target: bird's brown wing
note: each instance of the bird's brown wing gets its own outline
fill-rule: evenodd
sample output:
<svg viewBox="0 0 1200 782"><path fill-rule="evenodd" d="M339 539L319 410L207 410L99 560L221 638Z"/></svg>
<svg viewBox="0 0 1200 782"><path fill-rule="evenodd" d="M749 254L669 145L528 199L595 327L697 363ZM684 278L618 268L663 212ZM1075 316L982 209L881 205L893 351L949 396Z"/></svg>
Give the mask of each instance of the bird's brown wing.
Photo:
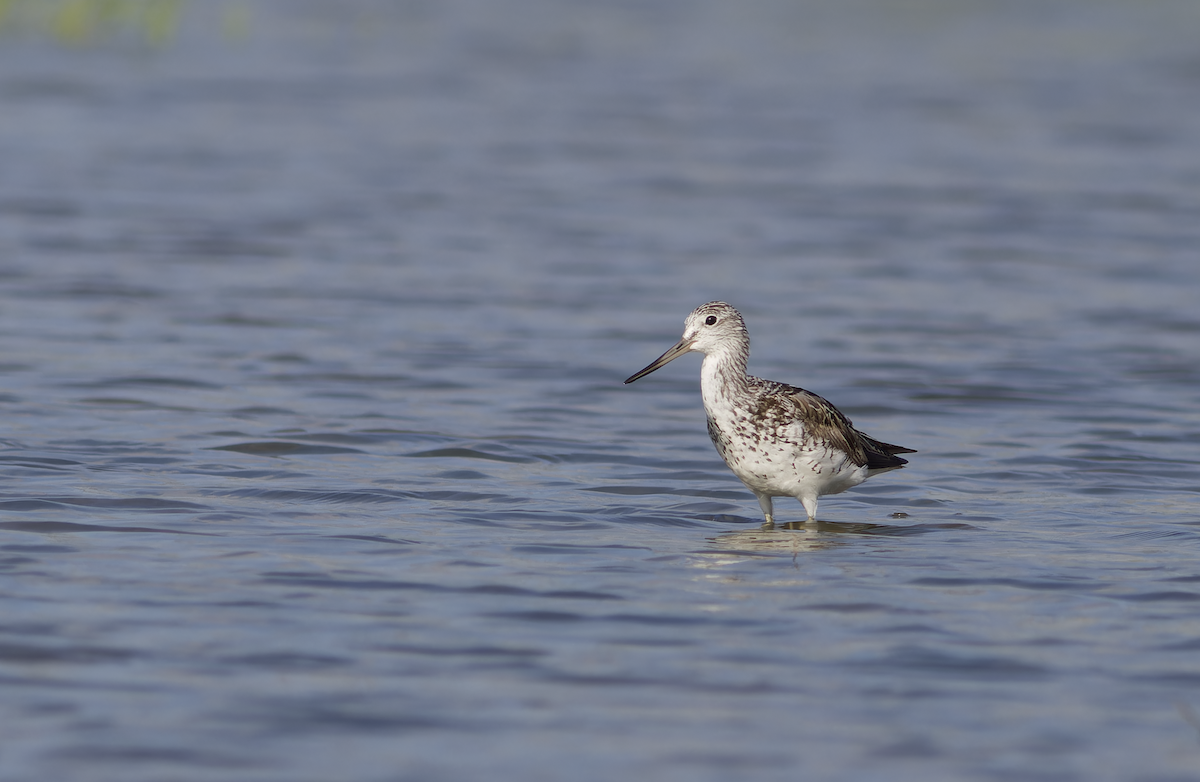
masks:
<svg viewBox="0 0 1200 782"><path fill-rule="evenodd" d="M896 468L905 465L908 461L899 457L897 453L915 453L913 449L881 442L862 433L855 429L850 419L827 400L814 393L798 387L762 381L764 392L763 401L785 399L794 410L792 414L803 426L808 436L833 448L845 452L854 464L876 470ZM764 388L769 385L776 388Z"/></svg>

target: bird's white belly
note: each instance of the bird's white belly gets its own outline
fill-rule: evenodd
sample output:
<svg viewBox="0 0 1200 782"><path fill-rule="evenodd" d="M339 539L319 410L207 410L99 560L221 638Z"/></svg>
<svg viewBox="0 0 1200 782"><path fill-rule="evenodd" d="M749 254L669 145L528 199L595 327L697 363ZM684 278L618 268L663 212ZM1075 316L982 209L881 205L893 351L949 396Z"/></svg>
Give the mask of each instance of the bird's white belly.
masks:
<svg viewBox="0 0 1200 782"><path fill-rule="evenodd" d="M843 451L829 448L826 444L805 439L799 427L788 427L775 430L747 432L742 421L717 421L709 419L710 434L719 453L736 476L753 492L772 496L813 497L841 492L864 481L867 476L867 468L853 463Z"/></svg>

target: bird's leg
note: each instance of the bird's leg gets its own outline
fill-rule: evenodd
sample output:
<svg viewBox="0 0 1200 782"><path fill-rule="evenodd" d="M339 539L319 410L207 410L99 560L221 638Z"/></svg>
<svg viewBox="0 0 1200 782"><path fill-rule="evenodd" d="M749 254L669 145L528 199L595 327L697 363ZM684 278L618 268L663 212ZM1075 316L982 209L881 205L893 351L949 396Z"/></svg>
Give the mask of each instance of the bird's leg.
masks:
<svg viewBox="0 0 1200 782"><path fill-rule="evenodd" d="M771 496L765 495L756 495L765 518L765 524L769 526L774 524L773 517L773 501Z"/></svg>
<svg viewBox="0 0 1200 782"><path fill-rule="evenodd" d="M808 496L800 498L800 499L808 515L808 521L816 521L816 514L818 502L816 496Z"/></svg>

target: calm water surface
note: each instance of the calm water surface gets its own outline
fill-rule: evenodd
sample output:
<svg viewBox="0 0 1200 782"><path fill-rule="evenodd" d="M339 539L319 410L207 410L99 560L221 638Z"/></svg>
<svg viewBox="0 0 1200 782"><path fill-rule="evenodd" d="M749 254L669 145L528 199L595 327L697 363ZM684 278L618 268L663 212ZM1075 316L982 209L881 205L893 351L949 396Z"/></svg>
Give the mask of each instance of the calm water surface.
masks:
<svg viewBox="0 0 1200 782"><path fill-rule="evenodd" d="M0 401L4 410L0 462L0 771L5 780L650 780L1200 780L1200 46L1200 7L1188 2L651 2L632 4L453 0L441 3L252 3L249 37L232 41L196 6L173 43L157 52L119 36L77 49L16 33L0 38ZM818 525L763 530L756 501L722 465L706 437L694 357L625 388L621 381L674 343L689 309L718 297L742 309L754 340L751 371L826 395L874 437L919 449L909 467L822 502ZM779 519L803 519L799 503L777 501Z"/></svg>

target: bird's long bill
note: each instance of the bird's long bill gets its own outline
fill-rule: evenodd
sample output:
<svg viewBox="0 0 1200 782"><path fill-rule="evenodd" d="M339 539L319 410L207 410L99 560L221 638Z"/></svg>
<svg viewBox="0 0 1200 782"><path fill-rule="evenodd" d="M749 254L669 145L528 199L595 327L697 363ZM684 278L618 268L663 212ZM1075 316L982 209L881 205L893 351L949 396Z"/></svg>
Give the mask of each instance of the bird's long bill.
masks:
<svg viewBox="0 0 1200 782"><path fill-rule="evenodd" d="M631 383L651 373L680 356L690 352L692 345L691 340L681 340L679 342L646 367L633 375L624 381L625 385Z"/></svg>

